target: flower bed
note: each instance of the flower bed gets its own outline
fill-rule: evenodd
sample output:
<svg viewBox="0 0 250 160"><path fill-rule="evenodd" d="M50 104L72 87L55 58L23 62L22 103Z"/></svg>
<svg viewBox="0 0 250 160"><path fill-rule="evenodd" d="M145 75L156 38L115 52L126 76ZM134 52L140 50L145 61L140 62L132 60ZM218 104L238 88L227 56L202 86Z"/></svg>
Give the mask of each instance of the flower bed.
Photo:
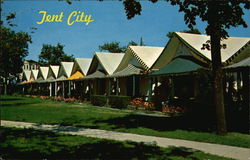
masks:
<svg viewBox="0 0 250 160"><path fill-rule="evenodd" d="M187 108L186 107L172 106L167 105L163 105L162 108L162 112L165 114L169 114L167 115L174 116L183 115L187 110Z"/></svg>
<svg viewBox="0 0 250 160"><path fill-rule="evenodd" d="M80 103L83 101L78 99L73 98L69 98L57 97L41 96L29 95L25 95L26 97L35 98L39 98L43 100L51 100L60 102L75 103Z"/></svg>
<svg viewBox="0 0 250 160"><path fill-rule="evenodd" d="M142 99L144 98L134 98L131 102L130 100L130 104L136 107L135 108L135 109L139 109L146 110L150 111L155 110L155 107L153 103L147 102Z"/></svg>

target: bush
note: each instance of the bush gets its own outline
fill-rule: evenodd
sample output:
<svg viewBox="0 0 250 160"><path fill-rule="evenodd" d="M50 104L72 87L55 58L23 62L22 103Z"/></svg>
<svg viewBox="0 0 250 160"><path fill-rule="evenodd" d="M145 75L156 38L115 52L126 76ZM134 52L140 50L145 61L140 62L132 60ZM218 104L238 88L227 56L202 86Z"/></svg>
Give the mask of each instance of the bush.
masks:
<svg viewBox="0 0 250 160"><path fill-rule="evenodd" d="M128 96L124 96L112 95L108 96L102 95L92 95L91 98L91 103L94 105L99 106L103 106L107 105L107 101L108 103L111 107L118 108L126 108L128 106L130 99L130 97Z"/></svg>
<svg viewBox="0 0 250 160"><path fill-rule="evenodd" d="M129 96L122 96L114 95L110 95L109 97L108 95L109 103L111 106L111 107L118 108L127 108L128 104L129 104L130 98Z"/></svg>
<svg viewBox="0 0 250 160"><path fill-rule="evenodd" d="M107 96L103 95L92 95L91 98L91 102L93 105L100 106L105 106L107 102Z"/></svg>

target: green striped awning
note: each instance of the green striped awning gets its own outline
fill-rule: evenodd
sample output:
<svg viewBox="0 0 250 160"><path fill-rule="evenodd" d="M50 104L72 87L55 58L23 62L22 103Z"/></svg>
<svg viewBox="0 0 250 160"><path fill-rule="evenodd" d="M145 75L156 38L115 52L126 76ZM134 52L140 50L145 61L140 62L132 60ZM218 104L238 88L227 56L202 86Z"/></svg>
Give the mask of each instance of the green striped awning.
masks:
<svg viewBox="0 0 250 160"><path fill-rule="evenodd" d="M177 58L171 61L171 62L167 64L159 70L148 75L153 76L166 75L183 74L195 71L201 68L202 68L202 66L189 59L179 58Z"/></svg>

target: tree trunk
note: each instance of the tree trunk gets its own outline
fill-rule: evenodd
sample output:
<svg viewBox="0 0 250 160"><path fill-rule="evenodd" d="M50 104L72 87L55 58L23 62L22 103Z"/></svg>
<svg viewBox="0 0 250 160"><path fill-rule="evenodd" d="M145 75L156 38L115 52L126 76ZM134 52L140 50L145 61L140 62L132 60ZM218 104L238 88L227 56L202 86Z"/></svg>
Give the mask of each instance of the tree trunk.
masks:
<svg viewBox="0 0 250 160"><path fill-rule="evenodd" d="M219 28L215 26L215 29L213 33L210 38L211 42L211 48L212 60L212 64L213 80L214 104L216 108L217 128L217 133L221 135L225 135L227 131L225 116L224 102L223 87L223 81L222 67L221 58L220 43L220 39Z"/></svg>
<svg viewBox="0 0 250 160"><path fill-rule="evenodd" d="M243 106L243 114L240 114L244 117L242 117L243 121L242 120L243 126L243 131L249 134L250 134L249 122L250 116L250 68L248 67L246 67L243 71L243 78L242 76L243 82L243 103L244 101Z"/></svg>

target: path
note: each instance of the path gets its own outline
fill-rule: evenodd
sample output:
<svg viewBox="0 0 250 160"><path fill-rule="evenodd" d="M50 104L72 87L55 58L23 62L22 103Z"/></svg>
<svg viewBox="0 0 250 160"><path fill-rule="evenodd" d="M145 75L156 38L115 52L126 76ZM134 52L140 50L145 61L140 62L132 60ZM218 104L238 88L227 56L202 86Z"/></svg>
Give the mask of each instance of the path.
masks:
<svg viewBox="0 0 250 160"><path fill-rule="evenodd" d="M177 146L178 147L182 146L184 147L196 149L203 151L203 152L217 155L236 159L243 160L250 160L250 149L238 147L224 145L207 143L199 142L184 140L167 138L141 135L129 133L116 132L97 129L91 129L76 127L69 126L49 125L36 124L36 123L23 122L9 121L1 120L1 125L4 126L9 127L26 128L30 128L42 130L46 130L68 134L75 135L81 135L89 137L103 138L108 139L124 141L125 140L129 140L137 142L154 143L161 147Z"/></svg>

